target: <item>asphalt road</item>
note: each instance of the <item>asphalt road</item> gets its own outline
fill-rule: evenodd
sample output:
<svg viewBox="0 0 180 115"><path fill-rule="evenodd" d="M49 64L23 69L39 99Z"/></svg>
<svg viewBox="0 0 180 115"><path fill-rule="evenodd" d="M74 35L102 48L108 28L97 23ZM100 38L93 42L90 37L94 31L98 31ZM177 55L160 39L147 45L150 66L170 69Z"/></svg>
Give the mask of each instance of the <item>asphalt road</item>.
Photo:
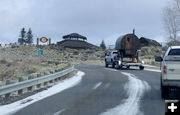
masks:
<svg viewBox="0 0 180 115"><path fill-rule="evenodd" d="M77 64L76 68L86 73L85 74L82 79L81 83L71 88L49 97L34 103L22 109L14 114L19 115L78 115L114 115L118 114L123 115L123 114L128 115L136 115L134 114L141 115L164 115L165 109L165 105L164 101L160 97L160 73L156 72L148 71L143 70L143 71L138 70L134 69L126 70L127 69L119 70L115 70L110 68L106 68L102 66L78 65Z"/></svg>

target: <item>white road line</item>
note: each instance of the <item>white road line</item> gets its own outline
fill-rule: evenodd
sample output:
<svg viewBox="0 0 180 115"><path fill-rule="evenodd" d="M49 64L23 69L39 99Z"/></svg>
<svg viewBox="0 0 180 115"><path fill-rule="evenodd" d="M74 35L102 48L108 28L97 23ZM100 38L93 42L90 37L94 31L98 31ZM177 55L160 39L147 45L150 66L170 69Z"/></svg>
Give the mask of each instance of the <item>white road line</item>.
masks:
<svg viewBox="0 0 180 115"><path fill-rule="evenodd" d="M128 80L129 80L127 84L126 84L124 88L127 92L128 96L128 98L124 100L124 103L117 106L113 108L109 109L105 112L100 114L101 115L128 115L126 114L131 115L139 115L143 114L139 109L140 104L140 100L144 93L146 91L150 90L151 87L150 87L146 81L140 81L142 80L135 78L137 77L132 74L124 72L121 73L123 74L127 76L128 76Z"/></svg>
<svg viewBox="0 0 180 115"><path fill-rule="evenodd" d="M102 82L100 82L96 84L93 88L93 90L97 89L101 84L102 86Z"/></svg>
<svg viewBox="0 0 180 115"><path fill-rule="evenodd" d="M108 68L104 68L104 69L112 71L117 71L119 70Z"/></svg>
<svg viewBox="0 0 180 115"><path fill-rule="evenodd" d="M67 109L63 109L59 111L58 110L55 114L54 112L54 115L61 115L59 114L63 112Z"/></svg>
<svg viewBox="0 0 180 115"><path fill-rule="evenodd" d="M10 115L27 106L33 103L43 99L60 92L67 89L75 86L81 82L83 74L84 76L85 74L86 73L79 71L78 71L73 77L66 79L55 85L49 88L48 89L38 93L26 98L16 102L6 105L4 105L0 106L0 114L3 115ZM22 104L22 102L26 102L27 103ZM27 102L28 99L29 101L31 98L31 101Z"/></svg>

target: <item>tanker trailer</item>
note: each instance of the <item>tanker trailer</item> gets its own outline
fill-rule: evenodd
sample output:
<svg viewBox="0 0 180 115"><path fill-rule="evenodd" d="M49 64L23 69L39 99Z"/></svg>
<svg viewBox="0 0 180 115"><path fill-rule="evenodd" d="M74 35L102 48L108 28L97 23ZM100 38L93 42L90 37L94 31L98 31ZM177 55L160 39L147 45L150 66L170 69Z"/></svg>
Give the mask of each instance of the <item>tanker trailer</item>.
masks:
<svg viewBox="0 0 180 115"><path fill-rule="evenodd" d="M134 34L127 34L125 35L124 35L120 37L116 40L115 48L118 52L117 59L115 63L117 67L121 69L124 66L126 66L126 68L130 68L130 66L139 66L140 70L143 70L144 68L143 64L139 61L138 54L138 50L140 49L140 45L138 37Z"/></svg>

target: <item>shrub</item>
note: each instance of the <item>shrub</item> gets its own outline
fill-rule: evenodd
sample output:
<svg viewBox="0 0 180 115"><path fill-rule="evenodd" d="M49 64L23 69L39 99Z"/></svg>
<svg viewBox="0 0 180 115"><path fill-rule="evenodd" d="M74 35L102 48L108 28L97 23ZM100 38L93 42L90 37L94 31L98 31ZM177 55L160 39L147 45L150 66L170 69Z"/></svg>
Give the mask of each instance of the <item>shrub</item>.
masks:
<svg viewBox="0 0 180 115"><path fill-rule="evenodd" d="M38 70L36 68L32 68L26 71L28 72L25 73L30 74L34 73Z"/></svg>
<svg viewBox="0 0 180 115"><path fill-rule="evenodd" d="M51 71L49 72L52 74L55 72Z"/></svg>
<svg viewBox="0 0 180 115"><path fill-rule="evenodd" d="M3 64L7 64L8 63L6 59L2 59L1 61L0 59L0 63Z"/></svg>
<svg viewBox="0 0 180 115"><path fill-rule="evenodd" d="M12 80L6 80L6 85L7 85L14 83L10 81Z"/></svg>
<svg viewBox="0 0 180 115"><path fill-rule="evenodd" d="M29 75L31 76L28 76L28 80L33 79L33 76Z"/></svg>
<svg viewBox="0 0 180 115"><path fill-rule="evenodd" d="M73 54L74 55L79 55L79 52L78 51L74 51Z"/></svg>
<svg viewBox="0 0 180 115"><path fill-rule="evenodd" d="M11 65L11 63L7 63L7 65L5 66L10 67Z"/></svg>
<svg viewBox="0 0 180 115"><path fill-rule="evenodd" d="M18 80L19 82L24 81L24 78L23 77L19 77Z"/></svg>
<svg viewBox="0 0 180 115"><path fill-rule="evenodd" d="M55 65L59 65L61 63L59 62L55 62Z"/></svg>
<svg viewBox="0 0 180 115"><path fill-rule="evenodd" d="M38 72L37 77L41 77L41 74L39 73Z"/></svg>
<svg viewBox="0 0 180 115"><path fill-rule="evenodd" d="M58 72L58 69L56 69L55 72Z"/></svg>

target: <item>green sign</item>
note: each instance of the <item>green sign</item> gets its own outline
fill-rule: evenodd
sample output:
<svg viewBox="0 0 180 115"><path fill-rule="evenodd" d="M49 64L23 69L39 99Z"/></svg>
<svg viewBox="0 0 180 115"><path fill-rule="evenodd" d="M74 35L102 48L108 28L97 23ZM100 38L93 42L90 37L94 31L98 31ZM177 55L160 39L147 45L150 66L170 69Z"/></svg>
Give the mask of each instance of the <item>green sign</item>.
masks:
<svg viewBox="0 0 180 115"><path fill-rule="evenodd" d="M41 49L39 50L38 51L38 55L43 55L43 50Z"/></svg>

